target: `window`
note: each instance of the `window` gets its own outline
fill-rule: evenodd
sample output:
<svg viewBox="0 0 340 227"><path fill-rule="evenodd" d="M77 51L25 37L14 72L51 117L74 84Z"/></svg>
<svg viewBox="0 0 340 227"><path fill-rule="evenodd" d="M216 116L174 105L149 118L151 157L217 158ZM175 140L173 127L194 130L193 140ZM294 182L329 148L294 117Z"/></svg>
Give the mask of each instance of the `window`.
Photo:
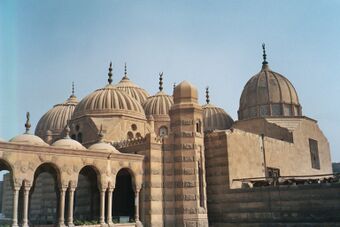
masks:
<svg viewBox="0 0 340 227"><path fill-rule="evenodd" d="M159 130L159 134L162 138L163 137L168 135L168 130L166 126L161 126Z"/></svg>
<svg viewBox="0 0 340 227"><path fill-rule="evenodd" d="M320 163L318 149L318 143L317 141L313 139L309 139L309 143L311 159L311 164L312 168L316 169L320 169Z"/></svg>
<svg viewBox="0 0 340 227"><path fill-rule="evenodd" d="M197 121L196 122L196 131L197 133L201 133L201 121L199 120Z"/></svg>
<svg viewBox="0 0 340 227"><path fill-rule="evenodd" d="M280 170L277 168L275 168L267 167L267 173L269 178L276 178L280 177Z"/></svg>
<svg viewBox="0 0 340 227"><path fill-rule="evenodd" d="M200 207L204 207L204 199L203 178L203 172L202 168L201 163L202 162L198 161L198 165L199 181L199 193L200 203Z"/></svg>
<svg viewBox="0 0 340 227"><path fill-rule="evenodd" d="M133 139L133 137L134 137L132 132L130 130L127 134L127 139Z"/></svg>
<svg viewBox="0 0 340 227"><path fill-rule="evenodd" d="M77 141L80 143L84 142L83 141L82 137L82 133L81 132L77 134Z"/></svg>
<svg viewBox="0 0 340 227"><path fill-rule="evenodd" d="M281 104L272 104L272 116L278 116L282 115L282 113Z"/></svg>
<svg viewBox="0 0 340 227"><path fill-rule="evenodd" d="M136 138L142 138L141 134L138 132L136 134Z"/></svg>
<svg viewBox="0 0 340 227"><path fill-rule="evenodd" d="M136 124L132 124L131 127L132 130L135 131L137 130L137 125Z"/></svg>
<svg viewBox="0 0 340 227"><path fill-rule="evenodd" d="M261 106L260 107L260 116L268 116L269 114L269 106L267 105L263 105Z"/></svg>

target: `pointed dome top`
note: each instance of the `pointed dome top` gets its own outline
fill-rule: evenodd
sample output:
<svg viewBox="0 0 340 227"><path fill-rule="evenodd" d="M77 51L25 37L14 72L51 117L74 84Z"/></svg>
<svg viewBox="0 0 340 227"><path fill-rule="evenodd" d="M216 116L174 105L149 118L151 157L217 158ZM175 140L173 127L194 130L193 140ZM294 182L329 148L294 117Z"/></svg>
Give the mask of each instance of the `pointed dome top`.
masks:
<svg viewBox="0 0 340 227"><path fill-rule="evenodd" d="M141 88L130 80L128 76L126 62L125 64L124 71L124 75L120 82L114 86L116 88L123 91L139 102L141 105L146 100L149 95L143 88Z"/></svg>
<svg viewBox="0 0 340 227"><path fill-rule="evenodd" d="M301 116L302 114L301 107L297 93L293 85L287 78L280 74L271 70L266 59L265 47L263 44L263 61L261 71L250 79L246 84L243 90L240 100L240 104L238 114L240 120L251 118L271 116Z"/></svg>

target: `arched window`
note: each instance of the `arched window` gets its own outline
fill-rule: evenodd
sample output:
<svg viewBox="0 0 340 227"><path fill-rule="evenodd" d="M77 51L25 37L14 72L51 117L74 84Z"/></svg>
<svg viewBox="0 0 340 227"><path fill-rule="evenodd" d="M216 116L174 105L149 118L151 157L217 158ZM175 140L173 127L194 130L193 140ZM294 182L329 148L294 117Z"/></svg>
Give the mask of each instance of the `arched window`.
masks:
<svg viewBox="0 0 340 227"><path fill-rule="evenodd" d="M136 138L141 138L142 137L140 133L138 131L136 134Z"/></svg>
<svg viewBox="0 0 340 227"><path fill-rule="evenodd" d="M133 139L134 136L132 132L130 130L127 134L127 139Z"/></svg>
<svg viewBox="0 0 340 227"><path fill-rule="evenodd" d="M168 130L166 126L161 126L159 130L159 136L163 137L168 135Z"/></svg>
<svg viewBox="0 0 340 227"><path fill-rule="evenodd" d="M197 133L201 133L202 129L201 130L202 125L200 120L197 120L196 123L196 131Z"/></svg>

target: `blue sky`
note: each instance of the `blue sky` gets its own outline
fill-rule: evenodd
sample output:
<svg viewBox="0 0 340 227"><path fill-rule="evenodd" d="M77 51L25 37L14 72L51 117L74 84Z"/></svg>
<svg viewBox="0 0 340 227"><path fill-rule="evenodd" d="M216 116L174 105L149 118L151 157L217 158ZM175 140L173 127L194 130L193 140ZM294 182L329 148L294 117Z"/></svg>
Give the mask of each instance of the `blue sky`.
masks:
<svg viewBox="0 0 340 227"><path fill-rule="evenodd" d="M25 111L31 111L31 122L34 127L40 117L55 104L62 102L70 95L72 80L76 85L76 95L80 98L105 85L107 80L107 69L110 60L114 64L114 81L119 81L122 76L125 62L127 62L130 79L153 94L158 90L158 73L163 70L165 91L172 92L172 83L184 80L190 81L200 89L200 102L204 104L204 87L210 86L211 102L225 109L236 120L239 100L243 87L249 78L260 70L262 60L261 43L266 42L268 59L271 68L287 77L297 89L304 115L316 119L330 142L333 161L340 161L340 104L340 41L340 1L216 1L176 1L93 1L79 0L65 1L1 0L0 8L0 137L8 139L24 131Z"/></svg>

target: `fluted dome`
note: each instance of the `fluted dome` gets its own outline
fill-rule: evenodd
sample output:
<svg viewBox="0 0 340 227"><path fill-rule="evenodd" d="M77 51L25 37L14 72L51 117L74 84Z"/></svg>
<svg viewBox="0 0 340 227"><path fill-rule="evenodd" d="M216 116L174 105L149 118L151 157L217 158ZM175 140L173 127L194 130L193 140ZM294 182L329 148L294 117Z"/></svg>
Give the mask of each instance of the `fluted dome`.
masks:
<svg viewBox="0 0 340 227"><path fill-rule="evenodd" d="M36 128L35 130L35 134L40 137L44 139L47 134L47 130L48 132L49 130L51 135L60 135L70 119L78 102L77 98L72 94L64 103L55 105L55 106L42 116L38 123Z"/></svg>
<svg viewBox="0 0 340 227"><path fill-rule="evenodd" d="M175 87L174 92L174 103L176 104L178 103L193 102L197 103L198 97L198 95L197 88L192 85L188 82L186 81L184 81Z"/></svg>
<svg viewBox="0 0 340 227"><path fill-rule="evenodd" d="M116 148L111 145L111 144L100 141L101 142L96 143L92 145L88 148L90 150L102 152L115 153L120 153Z"/></svg>
<svg viewBox="0 0 340 227"><path fill-rule="evenodd" d="M150 97L144 102L143 107L146 115L168 115L170 109L173 104L173 98L162 91L160 91L155 95Z"/></svg>
<svg viewBox="0 0 340 227"><path fill-rule="evenodd" d="M70 137L66 137L62 139L60 139L58 140L51 145L51 146L56 147L67 149L80 150L86 150L86 148L81 144L77 141L70 138Z"/></svg>
<svg viewBox="0 0 340 227"><path fill-rule="evenodd" d="M264 62L261 71L250 79L244 87L240 100L240 104L238 114L240 120L250 118L270 116L301 116L301 107L296 90L295 89L289 80L282 75L271 70L265 60Z"/></svg>
<svg viewBox="0 0 340 227"><path fill-rule="evenodd" d="M118 89L110 84L105 87L97 90L82 99L76 107L73 114L72 119L80 117L86 115L125 115L141 119L145 119L144 111L140 103L136 100L126 93Z"/></svg>
<svg viewBox="0 0 340 227"><path fill-rule="evenodd" d="M26 133L25 134L19 135L9 140L9 142L17 143L22 144L34 145L39 146L48 146L48 144L44 142L41 138L35 135L30 134Z"/></svg>
<svg viewBox="0 0 340 227"><path fill-rule="evenodd" d="M131 81L128 77L127 73L126 64L125 66L125 72L124 76L119 83L115 85L115 87L127 93L141 104L143 104L145 100L149 97L149 94L142 88L141 88Z"/></svg>
<svg viewBox="0 0 340 227"><path fill-rule="evenodd" d="M232 125L234 122L233 120L223 109L216 106L210 103L209 91L207 87L206 90L206 102L208 103L203 106L202 105L203 113L203 123L204 130L205 132L209 131L218 130L222 130L229 129Z"/></svg>

